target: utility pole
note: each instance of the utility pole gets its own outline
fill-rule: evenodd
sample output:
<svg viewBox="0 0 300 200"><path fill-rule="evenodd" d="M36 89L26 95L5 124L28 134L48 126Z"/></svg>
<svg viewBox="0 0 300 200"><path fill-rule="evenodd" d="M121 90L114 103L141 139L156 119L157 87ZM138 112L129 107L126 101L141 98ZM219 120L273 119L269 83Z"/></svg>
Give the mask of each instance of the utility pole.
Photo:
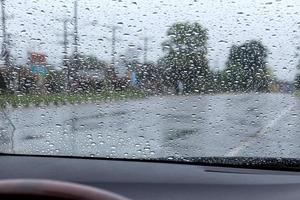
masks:
<svg viewBox="0 0 300 200"><path fill-rule="evenodd" d="M148 49L148 40L149 38L148 37L144 37L144 55L143 62L145 66L147 63Z"/></svg>
<svg viewBox="0 0 300 200"><path fill-rule="evenodd" d="M78 32L78 1L76 0L74 2L74 37L74 45L73 60L72 64L71 69L68 69L68 72L72 79L73 80L77 79L77 73L79 66L78 55L79 57L78 48L79 43ZM71 85L69 81L68 83L70 87L68 88L71 89Z"/></svg>
<svg viewBox="0 0 300 200"><path fill-rule="evenodd" d="M1 15L2 27L2 36L3 38L1 50L1 57L4 61L4 64L8 72L7 77L7 84L9 88L14 90L16 88L12 88L14 87L13 80L13 66L11 62L10 46L11 34L7 33L7 26L6 22L8 17L7 16L5 10L5 0L1 0L1 11L2 17Z"/></svg>
<svg viewBox="0 0 300 200"><path fill-rule="evenodd" d="M152 37L148 37L146 35L143 39L144 43L143 52L144 50L143 61L144 65L146 65L148 61L148 57L149 45L149 39L153 38Z"/></svg>
<svg viewBox="0 0 300 200"><path fill-rule="evenodd" d="M63 42L64 48L63 52L64 56L64 61L63 65L66 66L67 53L68 37L67 24L68 20L64 19L66 20L63 20L63 32L64 30L63 37Z"/></svg>
<svg viewBox="0 0 300 200"><path fill-rule="evenodd" d="M6 21L5 4L5 0L1 0L1 11L2 15L1 19L2 23L2 34L3 38L2 47L2 56L5 58L7 51L7 40ZM7 66L6 64L8 63L5 63L6 67Z"/></svg>
<svg viewBox="0 0 300 200"><path fill-rule="evenodd" d="M116 52L116 41L117 41L116 37L116 33L117 29L121 29L120 28L119 26L105 26L107 25L103 26L109 28L112 30L111 46L112 44L111 51L111 65L109 69L108 68L108 73L107 75L111 77L113 77L115 73L114 67L115 68Z"/></svg>
<svg viewBox="0 0 300 200"><path fill-rule="evenodd" d="M3 58L5 67L8 69L9 74L8 75L8 79L10 85L11 80L12 70L10 64L10 53L8 47L9 43L7 31L6 22L7 17L5 11L5 0L1 0L1 11L2 15L1 19L2 23L2 35L3 39L2 44L1 57Z"/></svg>
<svg viewBox="0 0 300 200"><path fill-rule="evenodd" d="M74 55L75 59L77 59L78 53L78 39L79 41L78 34L78 1L76 0L74 2Z"/></svg>
<svg viewBox="0 0 300 200"><path fill-rule="evenodd" d="M111 54L112 58L111 63L113 68L115 66L115 62L116 50L116 30L120 28L116 26L112 26L111 29L112 27L112 50Z"/></svg>
<svg viewBox="0 0 300 200"><path fill-rule="evenodd" d="M63 43L64 48L63 53L64 54L63 63L64 68L67 69L67 90L71 89L70 88L70 67L68 61L68 56L67 58L68 52L67 53L68 47L68 32L67 25L68 21L66 18L63 22L63 31L64 29L63 38L64 38Z"/></svg>
<svg viewBox="0 0 300 200"><path fill-rule="evenodd" d="M60 46L61 44L63 48L62 54L63 52L63 59L62 63L63 69L65 73L66 79L66 85L65 85L67 90L70 89L70 79L71 73L70 64L68 61L68 47L69 43L68 36L73 36L73 34L69 33L68 30L68 23L72 20L65 18L63 19L58 19L58 21L62 22L63 26L63 34L56 34L61 37L63 37L63 41L59 42Z"/></svg>

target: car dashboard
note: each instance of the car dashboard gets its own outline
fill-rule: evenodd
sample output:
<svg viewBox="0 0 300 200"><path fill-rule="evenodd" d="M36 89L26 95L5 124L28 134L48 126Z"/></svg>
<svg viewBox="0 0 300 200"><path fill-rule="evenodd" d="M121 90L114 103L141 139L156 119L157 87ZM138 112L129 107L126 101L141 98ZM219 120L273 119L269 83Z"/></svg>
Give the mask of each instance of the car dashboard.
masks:
<svg viewBox="0 0 300 200"><path fill-rule="evenodd" d="M0 158L0 179L44 179L64 181L78 183L103 189L119 194L133 200L143 199L147 200L162 199L170 199L174 200L179 199L205 199L213 200L226 199L230 200L241 199L245 200L260 199L284 200L285 199L299 199L300 195L300 173L295 172L260 170L231 168L174 163L165 163L146 161L112 160L106 159L94 159L76 158L56 157L22 156L2 155Z"/></svg>

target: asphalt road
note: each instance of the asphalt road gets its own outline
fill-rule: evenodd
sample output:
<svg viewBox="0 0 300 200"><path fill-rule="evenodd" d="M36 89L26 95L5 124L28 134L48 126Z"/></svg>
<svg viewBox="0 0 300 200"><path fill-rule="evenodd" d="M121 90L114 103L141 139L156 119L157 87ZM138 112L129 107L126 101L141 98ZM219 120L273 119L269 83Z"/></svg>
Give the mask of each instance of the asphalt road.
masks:
<svg viewBox="0 0 300 200"><path fill-rule="evenodd" d="M0 112L0 151L12 153L62 155L136 158L145 157L194 156L248 156L271 157L295 157L300 158L300 98L287 94L247 94L229 95L180 96L152 97L146 99L73 105L21 108L15 109L9 108Z"/></svg>

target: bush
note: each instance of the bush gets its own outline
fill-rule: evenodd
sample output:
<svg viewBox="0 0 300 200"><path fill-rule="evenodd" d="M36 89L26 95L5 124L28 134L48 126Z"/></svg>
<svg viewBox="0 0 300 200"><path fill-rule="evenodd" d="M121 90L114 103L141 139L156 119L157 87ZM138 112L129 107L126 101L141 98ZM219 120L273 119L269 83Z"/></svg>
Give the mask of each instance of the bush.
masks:
<svg viewBox="0 0 300 200"><path fill-rule="evenodd" d="M296 76L295 83L295 88L298 90L300 90L300 73Z"/></svg>
<svg viewBox="0 0 300 200"><path fill-rule="evenodd" d="M2 73L0 73L0 93L5 93L3 92L7 91L7 86L4 76L3 77Z"/></svg>

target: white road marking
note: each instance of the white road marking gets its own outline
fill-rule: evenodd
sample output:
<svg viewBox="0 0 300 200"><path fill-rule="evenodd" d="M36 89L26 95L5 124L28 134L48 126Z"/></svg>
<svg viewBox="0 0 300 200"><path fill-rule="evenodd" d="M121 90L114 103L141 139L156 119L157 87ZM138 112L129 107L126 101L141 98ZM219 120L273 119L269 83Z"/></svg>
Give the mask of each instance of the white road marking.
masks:
<svg viewBox="0 0 300 200"><path fill-rule="evenodd" d="M227 153L226 152L225 157L233 157L238 156L240 152L250 145L252 143L258 138L261 136L263 136L269 130L276 125L276 123L292 110L294 106L291 106L287 109L285 109L281 111L277 117L272 120L263 128L256 134L256 137L248 139L249 140L243 141L236 147L231 150Z"/></svg>

